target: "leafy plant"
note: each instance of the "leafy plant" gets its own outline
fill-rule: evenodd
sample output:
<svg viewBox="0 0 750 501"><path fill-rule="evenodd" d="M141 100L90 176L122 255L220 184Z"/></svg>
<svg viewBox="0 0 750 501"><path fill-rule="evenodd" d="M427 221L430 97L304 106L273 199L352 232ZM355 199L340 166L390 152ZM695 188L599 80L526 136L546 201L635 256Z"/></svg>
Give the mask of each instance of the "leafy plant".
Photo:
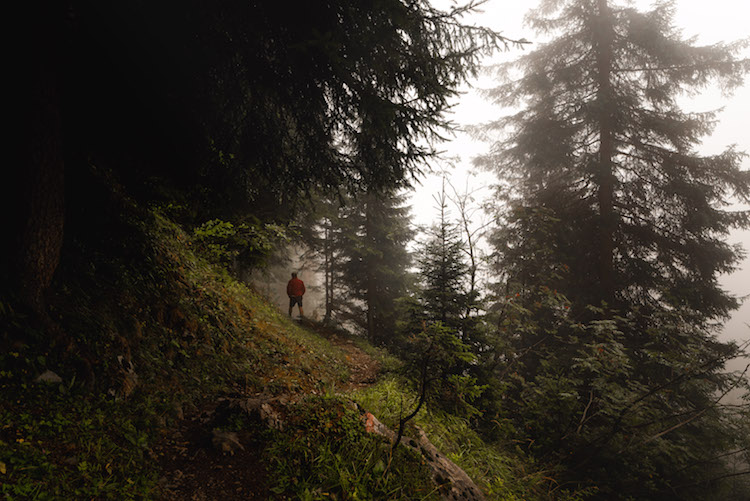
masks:
<svg viewBox="0 0 750 501"><path fill-rule="evenodd" d="M274 485L272 489L277 494L295 495L302 499L401 499L437 499L428 472L414 453L402 448L391 455L391 448L383 438L366 432L358 412L343 399L335 397L310 398L291 409L285 429L277 432L266 452L273 469Z"/></svg>
<svg viewBox="0 0 750 501"><path fill-rule="evenodd" d="M289 229L270 223L262 223L255 219L237 224L219 219L213 219L202 224L193 230L195 241L207 258L213 262L229 267L234 265L237 260L248 266L256 266L262 263L271 253L278 244L289 240Z"/></svg>

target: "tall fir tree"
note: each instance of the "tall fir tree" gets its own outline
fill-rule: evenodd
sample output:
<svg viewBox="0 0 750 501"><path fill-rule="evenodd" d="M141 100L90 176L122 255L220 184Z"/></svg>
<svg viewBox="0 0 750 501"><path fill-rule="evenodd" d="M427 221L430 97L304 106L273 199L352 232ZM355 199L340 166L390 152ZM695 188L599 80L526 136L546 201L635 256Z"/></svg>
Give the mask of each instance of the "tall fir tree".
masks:
<svg viewBox="0 0 750 501"><path fill-rule="evenodd" d="M724 241L731 228L748 227L748 213L726 210L731 195L747 201L750 194L750 172L740 169L742 154L731 148L714 156L701 156L695 149L701 137L711 131L716 113L686 113L677 105L680 97L717 79L728 90L742 82L750 62L735 58L746 42L697 47L673 26L674 2L659 2L647 13L606 0L545 0L529 18L532 26L555 39L517 61L524 75L515 80L508 79L488 94L498 103L521 107L519 112L490 124L488 130L512 131L478 162L497 171L507 187L503 226L494 239L509 298L506 302L515 313L499 320L517 349L513 360L516 410L526 421L538 452L565 462L574 481L599 480L604 498L703 498L715 495L716 479L726 474L721 456L740 444L735 412L717 398L729 388L747 383L741 376L723 373L724 362L742 351L735 345L717 341L714 326L739 304L718 283L719 274L733 270L743 252Z"/></svg>
<svg viewBox="0 0 750 501"><path fill-rule="evenodd" d="M407 350L417 352L419 360L433 356L429 351L433 346L438 351L445 350L437 378L443 381L439 389L433 397L435 404L456 414L473 415L478 411L472 404L485 388L477 383L477 355L485 345L482 318L478 315L479 305L477 287L478 251L474 245L477 234L470 227L469 219L468 196L462 199L457 193L453 201L459 212L460 225L451 219L448 196L444 181L441 191L434 197L439 218L427 231L426 239L420 247L418 261L420 283L415 297L408 298L403 302L402 337L407 339ZM410 339L428 341L427 351L415 347ZM414 357L412 352L407 358Z"/></svg>
<svg viewBox="0 0 750 501"><path fill-rule="evenodd" d="M462 239L462 251L464 255L466 264L464 308L461 331L465 341L476 353L480 353L487 348L486 329L484 314L485 308L485 301L481 291L484 285L480 279L483 269L483 265L486 261L483 242L486 238L488 223L477 217L485 211L483 206L477 203L476 194L479 190L469 191L468 187L462 194L451 184L452 195L447 196L457 211L457 220Z"/></svg>
<svg viewBox="0 0 750 501"><path fill-rule="evenodd" d="M405 247L411 236L409 208L404 206L404 197L390 192L380 193L371 191L354 197L354 203L349 207L344 229L346 238L342 250L344 257L342 281L347 292L343 307L348 313L345 317L356 324L372 342L377 344L388 343L393 336L396 324L396 299L405 294L411 257Z"/></svg>
<svg viewBox="0 0 750 501"><path fill-rule="evenodd" d="M561 236L555 241L573 273L589 286L568 288L568 295L592 304L604 300L614 304L670 307L696 312L698 318L712 319L726 316L738 303L721 290L716 279L719 274L732 270L740 251L723 240L730 228L748 226L748 213L725 211L732 194L746 200L750 193L750 173L739 168L743 154L731 148L715 156L702 156L694 150L700 139L712 129L717 113L686 113L677 106L680 97L717 79L726 89L738 85L750 67L750 61L733 58L747 43L721 44L698 48L682 38L671 22L674 2L661 2L652 11L641 13L630 7L611 7L606 0L546 1L530 18L532 26L545 33L561 35L515 63L525 74L520 79L505 82L488 94L498 103L523 107L519 112L490 124L490 130L513 130L506 140L496 144L492 153L478 159L512 183L516 201L528 207L546 207L563 216L575 215L575 220L561 222L568 237Z"/></svg>

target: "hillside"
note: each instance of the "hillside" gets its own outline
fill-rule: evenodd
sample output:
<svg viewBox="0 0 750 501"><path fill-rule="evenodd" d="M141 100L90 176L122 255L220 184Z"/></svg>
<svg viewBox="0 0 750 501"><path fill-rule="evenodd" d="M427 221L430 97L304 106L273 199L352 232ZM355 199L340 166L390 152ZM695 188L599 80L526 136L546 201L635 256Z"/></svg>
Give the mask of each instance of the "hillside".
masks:
<svg viewBox="0 0 750 501"><path fill-rule="evenodd" d="M50 313L49 325L17 308L12 300L0 303L3 319L0 379L0 491L5 499L439 499L441 490L430 480L424 457L403 446L391 457L389 442L366 430L361 417L369 411L391 428L414 399L399 369L402 362L354 337L313 324L292 321L264 298L200 256L191 237L159 207L143 208L110 186L105 210L91 216L89 228L68 231L61 263L48 299ZM486 446L462 418L424 410L414 420L441 451L467 471L489 499L543 499L560 497L553 482L514 446ZM406 435L416 437L419 432L412 424Z"/></svg>

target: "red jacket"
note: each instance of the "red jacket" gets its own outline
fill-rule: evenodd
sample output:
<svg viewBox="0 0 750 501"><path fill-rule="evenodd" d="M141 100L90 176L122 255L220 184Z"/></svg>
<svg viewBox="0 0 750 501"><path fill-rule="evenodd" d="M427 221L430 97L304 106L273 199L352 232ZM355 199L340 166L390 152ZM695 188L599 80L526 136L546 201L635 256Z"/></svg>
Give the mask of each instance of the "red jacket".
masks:
<svg viewBox="0 0 750 501"><path fill-rule="evenodd" d="M287 288L287 292L288 296L292 297L296 297L303 296L305 292L305 286L302 280L298 278L292 278L288 283Z"/></svg>

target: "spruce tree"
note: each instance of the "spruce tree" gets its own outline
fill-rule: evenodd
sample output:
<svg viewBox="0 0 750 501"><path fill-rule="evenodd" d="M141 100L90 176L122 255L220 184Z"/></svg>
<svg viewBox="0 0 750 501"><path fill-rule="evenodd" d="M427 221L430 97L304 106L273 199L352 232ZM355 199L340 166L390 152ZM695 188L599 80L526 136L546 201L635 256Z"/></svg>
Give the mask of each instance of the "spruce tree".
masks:
<svg viewBox="0 0 750 501"><path fill-rule="evenodd" d="M342 250L344 259L342 281L347 293L342 305L346 312L345 316L362 330L373 343L388 343L393 336L396 324L396 299L405 294L411 257L405 247L411 236L409 209L403 205L405 197L388 192L380 193L371 191L354 197L352 206L348 207L344 230L345 239Z"/></svg>
<svg viewBox="0 0 750 501"><path fill-rule="evenodd" d="M737 346L717 341L714 326L739 304L719 286L718 276L733 269L743 252L724 241L731 228L748 227L748 213L727 210L731 195L749 201L750 173L739 168L742 154L731 148L715 156L700 155L695 149L701 137L710 132L717 114L684 112L678 105L679 98L716 80L728 90L741 83L750 63L735 57L746 43L695 46L672 25L673 2L661 2L646 13L605 0L546 0L529 18L533 27L555 38L516 62L523 75L517 80L508 79L488 94L500 104L518 106L521 111L490 124L489 130L511 130L479 163L496 170L509 188L505 193L504 226L495 236L499 270L504 273L507 303L515 313L499 320L516 347L514 404L530 425L538 452L564 461L573 480L597 480L606 498L704 497L716 487L715 479L725 474L720 456L739 444L734 413L717 398L744 379L723 373L724 362L740 352Z"/></svg>
<svg viewBox="0 0 750 501"><path fill-rule="evenodd" d="M731 148L715 156L701 156L694 150L701 137L711 130L716 113L686 113L678 107L678 99L715 79L728 88L740 84L750 62L732 57L746 44L718 44L706 47L692 46L671 24L674 4L665 1L649 12L609 6L606 0L548 1L530 18L533 28L560 36L517 61L525 76L505 83L489 93L500 103L523 106L520 112L491 124L491 128L513 128L510 137L492 149L499 152L480 159L513 183L514 191L526 206L548 207L565 215L575 213L576 221L564 222L571 237L562 247L589 245L568 259L574 275L587 278L587 292L577 292L589 302L602 300L654 306L658 304L694 311L702 318L723 317L738 304L719 289L716 276L732 269L739 252L722 239L731 228L748 224L748 214L724 210L732 194L746 199L750 193L750 174L738 167L742 154Z"/></svg>
<svg viewBox="0 0 750 501"><path fill-rule="evenodd" d="M478 315L479 305L476 280L477 264L477 250L473 245L476 234L469 228L467 198L457 202L466 240L462 239L461 227L451 219L444 182L441 192L434 197L439 216L437 220L427 231L427 237L419 250L418 260L420 285L417 295L418 301L411 299L402 304L406 307L402 325L402 334L407 334L407 358L413 358L416 353L419 360L436 356L431 350L444 353L438 356L440 368L433 376L444 381L434 403L456 414L473 415L478 411L472 404L484 390L484 386L477 384L477 355L485 345L482 318Z"/></svg>
<svg viewBox="0 0 750 501"><path fill-rule="evenodd" d="M347 208L353 204L352 200L341 193L338 197L330 198L322 195L313 202L305 213L297 217L302 239L308 248L310 253L319 263L318 272L323 273L324 303L325 312L323 322L327 324L331 323L342 308L340 301L344 293L343 272L343 267L346 257L344 253L348 237L347 230L347 218L351 210Z"/></svg>
<svg viewBox="0 0 750 501"><path fill-rule="evenodd" d="M462 324L461 320L467 305L465 282L469 274L469 269L464 258L463 244L458 226L450 220L447 204L448 200L444 188L435 198L440 219L428 230L427 240L422 247L418 261L422 282L422 294L425 311L429 320L441 322L445 326L459 334Z"/></svg>

